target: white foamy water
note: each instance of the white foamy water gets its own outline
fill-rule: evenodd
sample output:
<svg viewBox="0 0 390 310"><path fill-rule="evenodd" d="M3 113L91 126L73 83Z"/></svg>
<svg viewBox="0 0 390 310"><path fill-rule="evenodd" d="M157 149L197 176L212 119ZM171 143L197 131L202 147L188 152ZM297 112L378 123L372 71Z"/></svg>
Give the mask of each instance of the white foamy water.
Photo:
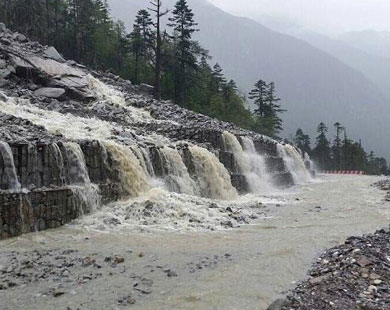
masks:
<svg viewBox="0 0 390 310"><path fill-rule="evenodd" d="M70 185L72 190L80 200L81 203L84 208L82 211L84 213L88 213L95 210L101 206L101 202L98 185L92 184L89 177L84 155L79 144L72 142L68 142L63 144L66 151L67 161L68 166L67 168Z"/></svg>
<svg viewBox="0 0 390 310"><path fill-rule="evenodd" d="M237 190L231 185L231 178L227 170L214 154L203 148L196 146L191 146L189 149L192 155L196 173L198 186L203 197L219 199L234 199L238 197Z"/></svg>
<svg viewBox="0 0 390 310"><path fill-rule="evenodd" d="M164 180L169 190L174 192L192 195L200 195L200 193L196 183L190 176L187 168L185 165L181 156L177 150L173 148L166 146L158 150L158 151L163 162L164 170Z"/></svg>
<svg viewBox="0 0 390 310"><path fill-rule="evenodd" d="M301 184L310 181L311 177L310 172L306 168L303 158L299 153L293 146L286 144L287 145L278 144L277 147L279 155L282 157L288 170L292 174L295 184Z"/></svg>
<svg viewBox="0 0 390 310"><path fill-rule="evenodd" d="M264 157L257 152L252 139L245 137L241 137L244 148L241 145L235 135L234 135L226 131L223 134L227 149L233 153L241 172L245 176L252 193L264 193L273 190L272 181L267 169Z"/></svg>
<svg viewBox="0 0 390 310"><path fill-rule="evenodd" d="M20 191L21 189L21 185L18 179L13 156L10 146L6 142L0 141L0 154L2 158L5 167L4 172L7 179L7 184L9 184L9 186L8 190L13 191Z"/></svg>
<svg viewBox="0 0 390 310"><path fill-rule="evenodd" d="M257 193L268 193L276 190L273 185L272 178L267 168L265 159L263 155L259 154L256 150L253 140L247 137L241 137L242 142L244 151L250 163L251 169L246 175L246 176L251 187L252 192Z"/></svg>
<svg viewBox="0 0 390 310"><path fill-rule="evenodd" d="M149 177L138 159L129 147L123 146L116 143L112 141L103 141L103 143L108 152L112 155L113 159L116 163L118 165L120 181L124 191L131 196L135 197L143 194L150 189L150 181Z"/></svg>
<svg viewBox="0 0 390 310"><path fill-rule="evenodd" d="M232 216L234 213L237 218L249 220L255 218L267 217L264 211L266 207L262 202L282 204L286 202L280 197L257 197L252 195L242 196L233 201L204 198L189 195L170 192L160 188L153 188L142 196L123 201L115 202L105 207L101 210L80 220L76 221L76 226L80 226L86 228L101 231L112 232L141 231L145 232L168 231L194 232L224 230L245 223L245 221L238 223Z"/></svg>
<svg viewBox="0 0 390 310"><path fill-rule="evenodd" d="M26 99L8 98L7 101L2 100L2 96L0 96L0 111L10 115L31 121L34 125L43 126L50 134L62 134L69 139L107 139L111 137L113 130L121 131L121 127L95 118L85 118L79 117L69 114L64 114L57 112L42 109L33 105Z"/></svg>
<svg viewBox="0 0 390 310"><path fill-rule="evenodd" d="M115 106L124 107L128 113L127 117L131 118L134 123L144 123L155 122L155 120L150 114L150 113L142 109L134 107L126 103L126 100L122 92L116 89L112 86L108 85L93 77L90 74L88 77L90 84L93 88L98 99L98 102L103 102Z"/></svg>

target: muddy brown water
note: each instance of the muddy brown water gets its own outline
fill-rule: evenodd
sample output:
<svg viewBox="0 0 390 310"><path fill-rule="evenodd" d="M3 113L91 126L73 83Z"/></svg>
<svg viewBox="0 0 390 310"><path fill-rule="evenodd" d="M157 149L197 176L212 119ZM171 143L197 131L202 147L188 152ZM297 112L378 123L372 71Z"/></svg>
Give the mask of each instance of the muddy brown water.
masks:
<svg viewBox="0 0 390 310"><path fill-rule="evenodd" d="M281 199L288 202L278 207L273 204L268 207L271 217L261 220L257 223L228 231L195 233L160 232L144 233L138 232L104 233L71 227L31 234L0 242L0 265L5 262L11 251L26 252L34 250L75 249L78 255L92 255L102 262L101 276L82 284L74 283L64 284L64 294L55 298L49 293L50 289L59 285L62 280L48 280L0 291L0 309L13 310L93 309L182 310L264 310L272 301L281 296L298 281L303 280L311 264L322 251L343 242L348 236L369 233L389 225L390 215L390 203L382 201L385 193L369 185L381 178L364 176L321 176L319 181L294 188L283 195ZM123 270L106 267L103 262L104 256L119 255L124 256ZM144 293L134 292L135 279L133 275L151 280L150 292ZM123 297L131 294L135 300L135 304L125 305L117 302ZM167 269L173 270L177 276L167 277ZM74 277L83 270L74 269Z"/></svg>

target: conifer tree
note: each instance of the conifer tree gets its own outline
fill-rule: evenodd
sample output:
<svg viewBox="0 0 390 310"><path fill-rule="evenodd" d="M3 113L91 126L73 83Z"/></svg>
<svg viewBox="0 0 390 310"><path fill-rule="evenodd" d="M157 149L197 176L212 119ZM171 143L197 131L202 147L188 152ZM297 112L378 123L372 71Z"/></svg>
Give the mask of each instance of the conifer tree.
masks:
<svg viewBox="0 0 390 310"><path fill-rule="evenodd" d="M182 105L186 99L186 91L189 86L188 84L192 74L197 68L197 56L194 47L194 43L192 40L192 36L194 32L198 31L197 24L194 20L194 14L191 9L190 9L186 0L178 0L175 5L172 15L169 19L170 23L167 25L173 28L173 38L175 46L175 82L175 102Z"/></svg>
<svg viewBox="0 0 390 310"><path fill-rule="evenodd" d="M144 67L147 66L147 62L151 57L150 49L151 49L153 42L153 36L151 28L153 24L150 14L147 10L140 10L135 18L135 22L133 26L133 30L130 36L131 40L132 52L135 58L134 65L134 83L139 84L140 82L139 75L140 67Z"/></svg>
<svg viewBox="0 0 390 310"><path fill-rule="evenodd" d="M333 143L332 149L334 162L334 167L339 170L341 169L341 146L342 144L341 139L341 135L344 130L344 127L338 122L337 121L334 125L334 126L336 130L336 135L335 139Z"/></svg>
<svg viewBox="0 0 390 310"><path fill-rule="evenodd" d="M316 144L312 152L313 159L315 160L321 169L329 169L331 164L330 143L326 135L328 131L328 129L326 125L322 122L318 125L317 131L318 135L316 139Z"/></svg>
<svg viewBox="0 0 390 310"><path fill-rule="evenodd" d="M162 47L161 24L161 18L168 14L169 10L162 10L162 0L153 0L150 2L153 7L148 9L155 14L155 22L153 25L155 28L155 56L154 63L155 67L154 88L154 96L157 100L161 99L161 84L162 58Z"/></svg>
<svg viewBox="0 0 390 310"><path fill-rule="evenodd" d="M250 91L249 95L249 99L253 99L256 106L256 109L254 110L254 114L259 117L265 117L267 98L267 84L264 80L260 80L255 83L255 88Z"/></svg>
<svg viewBox="0 0 390 310"><path fill-rule="evenodd" d="M296 147L298 147L301 151L310 155L311 153L311 147L310 136L303 133L302 129L299 128L296 132L294 139L294 144L295 142Z"/></svg>

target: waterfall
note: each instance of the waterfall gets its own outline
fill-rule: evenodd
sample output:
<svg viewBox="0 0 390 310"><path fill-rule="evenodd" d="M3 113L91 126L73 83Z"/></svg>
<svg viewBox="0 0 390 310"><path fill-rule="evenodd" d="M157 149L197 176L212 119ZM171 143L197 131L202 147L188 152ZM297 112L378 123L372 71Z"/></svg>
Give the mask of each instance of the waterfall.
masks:
<svg viewBox="0 0 390 310"><path fill-rule="evenodd" d="M265 159L263 155L259 154L256 150L253 140L247 137L241 137L242 142L244 151L248 158L250 163L251 169L246 175L248 182L252 192L258 193L262 193L266 191L270 191L274 190L273 184L272 177L268 171Z"/></svg>
<svg viewBox="0 0 390 310"><path fill-rule="evenodd" d="M309 181L311 177L309 172L305 165L303 158L297 150L292 146L288 144L284 145L278 143L277 147L279 155L283 158L286 166L288 170L292 175L295 183L300 184Z"/></svg>
<svg viewBox="0 0 390 310"><path fill-rule="evenodd" d="M124 191L128 194L134 197L141 195L150 189L150 185L148 177L138 158L134 154L130 148L118 144L112 141L103 141L104 144L107 150L112 156L112 157L117 163L119 167L119 177Z"/></svg>
<svg viewBox="0 0 390 310"><path fill-rule="evenodd" d="M94 184L92 184L89 177L84 155L79 144L72 142L68 142L63 144L66 152L67 160L68 175L71 186L72 191L76 194L84 208L81 211L88 213L97 208L100 207L101 203L98 186Z"/></svg>
<svg viewBox="0 0 390 310"><path fill-rule="evenodd" d="M217 199L224 199L226 200L238 198L238 193L231 183L231 179L229 173L223 165L219 161L215 155L203 148L196 146L191 146L189 149L192 156L198 183L202 196Z"/></svg>
<svg viewBox="0 0 390 310"><path fill-rule="evenodd" d="M250 171L251 171L251 168L247 154L245 154L243 149L236 136L226 131L223 132L223 136L226 146L227 150L233 153L236 161L241 173L245 175Z"/></svg>
<svg viewBox="0 0 390 310"><path fill-rule="evenodd" d="M252 193L261 193L272 189L272 181L270 176L266 169L266 165L264 157L257 153L253 141L249 138L245 137L241 137L244 148L241 145L236 137L232 134L226 131L223 134L223 135L227 148L227 150L233 153L241 173L245 176Z"/></svg>
<svg viewBox="0 0 390 310"><path fill-rule="evenodd" d="M149 153L144 149L137 146L131 146L130 148L139 161L146 175L152 176L154 175L154 171L153 166L150 159Z"/></svg>
<svg viewBox="0 0 390 310"><path fill-rule="evenodd" d="M195 182L190 176L187 168L185 165L181 156L177 150L166 146L158 150L161 160L162 158L164 169L164 179L165 183L170 191L192 195L198 195L200 194Z"/></svg>
<svg viewBox="0 0 390 310"><path fill-rule="evenodd" d="M55 163L56 163L59 174L59 184L60 186L64 186L66 183L66 174L64 164L64 159L61 151L57 143L54 143L49 146L52 148L54 156Z"/></svg>
<svg viewBox="0 0 390 310"><path fill-rule="evenodd" d="M12 191L20 191L21 189L21 185L18 179L18 177L16 171L16 167L15 167L13 155L10 147L7 143L0 141L0 154L2 157L4 165L4 172L7 179L8 189Z"/></svg>

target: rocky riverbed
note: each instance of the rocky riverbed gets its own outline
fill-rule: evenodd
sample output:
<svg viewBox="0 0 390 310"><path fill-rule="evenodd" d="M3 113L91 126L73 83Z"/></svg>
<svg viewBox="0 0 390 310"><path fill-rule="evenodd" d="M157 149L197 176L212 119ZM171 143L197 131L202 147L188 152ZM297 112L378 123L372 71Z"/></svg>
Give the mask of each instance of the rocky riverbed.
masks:
<svg viewBox="0 0 390 310"><path fill-rule="evenodd" d="M288 296L286 301L277 301L268 309L324 310L339 309L337 310L355 309L390 310L390 230L380 230L375 233L361 237L351 237L342 245L328 250L322 254L309 273L311 277L297 286Z"/></svg>
<svg viewBox="0 0 390 310"><path fill-rule="evenodd" d="M384 199L387 201L390 201L390 179L386 179L375 183L371 186L373 186L380 189L381 190L386 191L386 195Z"/></svg>

